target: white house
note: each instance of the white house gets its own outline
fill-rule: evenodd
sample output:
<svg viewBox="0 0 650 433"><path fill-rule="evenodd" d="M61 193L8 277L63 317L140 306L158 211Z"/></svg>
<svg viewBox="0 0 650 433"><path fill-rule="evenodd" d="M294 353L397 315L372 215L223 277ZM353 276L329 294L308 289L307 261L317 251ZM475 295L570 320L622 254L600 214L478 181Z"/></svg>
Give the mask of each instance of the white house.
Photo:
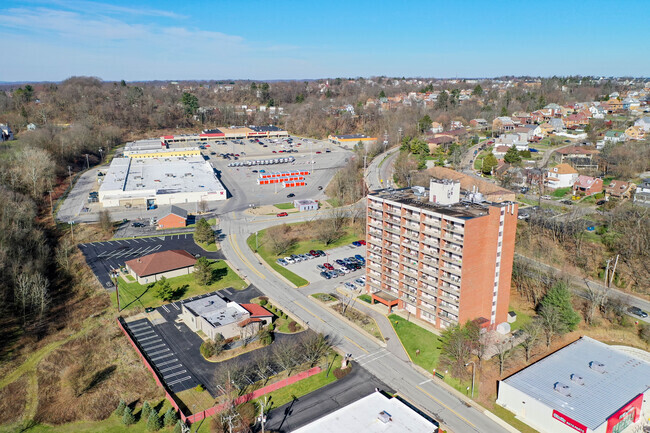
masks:
<svg viewBox="0 0 650 433"><path fill-rule="evenodd" d="M635 121L634 126L639 126L643 128L644 132L646 132L646 133L650 132L650 117L646 116Z"/></svg>
<svg viewBox="0 0 650 433"><path fill-rule="evenodd" d="M602 107L598 105L599 106L593 106L589 107L589 110L592 116L592 118L597 119L604 119L606 112L606 110L602 108Z"/></svg>
<svg viewBox="0 0 650 433"><path fill-rule="evenodd" d="M495 147L501 146L505 146L510 147L514 145L518 151L524 151L529 150L528 141L528 137L526 133L516 134L503 134L498 137L495 141Z"/></svg>
<svg viewBox="0 0 650 433"><path fill-rule="evenodd" d="M6 124L0 124L0 142L12 140L14 139L14 136L12 131L10 127Z"/></svg>
<svg viewBox="0 0 650 433"><path fill-rule="evenodd" d="M562 163L549 169L547 173L546 183L549 188L554 189L572 187L578 178L578 172L568 164Z"/></svg>

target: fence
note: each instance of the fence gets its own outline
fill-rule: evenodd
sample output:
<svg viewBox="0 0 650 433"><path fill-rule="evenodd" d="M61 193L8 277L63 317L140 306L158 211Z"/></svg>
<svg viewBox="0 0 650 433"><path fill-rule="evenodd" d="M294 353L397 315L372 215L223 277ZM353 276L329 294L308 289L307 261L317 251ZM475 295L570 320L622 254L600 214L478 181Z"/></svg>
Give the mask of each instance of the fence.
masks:
<svg viewBox="0 0 650 433"><path fill-rule="evenodd" d="M166 398L170 403L178 412L182 421L190 424L195 423L220 412L226 408L227 403L220 404L195 414L186 415L170 392L166 385L160 378L157 372L150 364L148 360L144 355L128 329L124 325L125 323L122 317L117 317L118 325L138 354L146 367L152 374L156 382L163 390ZM323 370L318 366L310 369L261 388L239 397L235 400L235 404L240 404L260 397L264 395L300 381L319 373Z"/></svg>

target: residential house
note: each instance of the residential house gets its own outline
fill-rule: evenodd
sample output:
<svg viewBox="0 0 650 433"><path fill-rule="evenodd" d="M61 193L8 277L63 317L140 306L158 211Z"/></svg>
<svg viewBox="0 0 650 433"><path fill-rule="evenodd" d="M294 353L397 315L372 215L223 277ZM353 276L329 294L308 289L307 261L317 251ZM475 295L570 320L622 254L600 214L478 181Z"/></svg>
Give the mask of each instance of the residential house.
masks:
<svg viewBox="0 0 650 433"><path fill-rule="evenodd" d="M634 197L634 203L640 205L650 207L650 177L642 180L641 184L637 188Z"/></svg>
<svg viewBox="0 0 650 433"><path fill-rule="evenodd" d="M562 163L549 169L546 176L546 183L549 188L553 189L573 187L578 178L578 172L568 164Z"/></svg>
<svg viewBox="0 0 650 433"><path fill-rule="evenodd" d="M549 123L547 122L545 122L539 125L540 130L541 128L542 134L545 137L552 134L554 131L554 130L553 126Z"/></svg>
<svg viewBox="0 0 650 433"><path fill-rule="evenodd" d="M15 139L12 131L10 127L6 124L0 124L0 142L1 142L7 141Z"/></svg>
<svg viewBox="0 0 650 433"><path fill-rule="evenodd" d="M576 129L584 127L590 123L588 117L581 113L579 114L572 114L568 116L563 119L566 129Z"/></svg>
<svg viewBox="0 0 650 433"><path fill-rule="evenodd" d="M543 137L543 132L539 125L531 125L527 124L525 125L519 126L515 128L514 132L520 135L521 138L529 142L537 141Z"/></svg>
<svg viewBox="0 0 650 433"><path fill-rule="evenodd" d="M597 168L597 164L594 157L600 153L598 150L592 148L579 146L571 146L556 150L556 154L560 155L560 162L570 162L574 168Z"/></svg>
<svg viewBox="0 0 650 433"><path fill-rule="evenodd" d="M646 116L635 121L634 126L638 126L642 128L646 133L650 131L650 117Z"/></svg>
<svg viewBox="0 0 650 433"><path fill-rule="evenodd" d="M147 255L134 259L126 261L125 266L129 274L133 276L139 284L146 284L157 281L162 277L170 278L182 275L190 274L194 271L194 267L196 260L194 256L186 251L182 250L168 250Z"/></svg>
<svg viewBox="0 0 650 433"><path fill-rule="evenodd" d="M624 132L620 131L612 130L608 130L603 137L605 142L609 142L616 143L621 142L625 140L625 136Z"/></svg>
<svg viewBox="0 0 650 433"><path fill-rule="evenodd" d="M514 112L511 117L514 122L519 124L521 125L532 124L533 122L533 118L531 114L526 112Z"/></svg>
<svg viewBox="0 0 650 433"><path fill-rule="evenodd" d="M503 159L505 155L510 148L509 146L503 145L496 145L492 152L497 159Z"/></svg>
<svg viewBox="0 0 650 433"><path fill-rule="evenodd" d="M37 126L33 123L29 123L27 126L27 130L32 131L36 130L37 128Z"/></svg>
<svg viewBox="0 0 650 433"><path fill-rule="evenodd" d="M603 188L603 183L602 179L583 175L579 175L576 181L573 186L573 195L584 195L588 196L602 192Z"/></svg>
<svg viewBox="0 0 650 433"><path fill-rule="evenodd" d="M501 133L506 132L513 131L515 127L513 120L509 117L498 117L493 120L492 125L492 129L493 133Z"/></svg>
<svg viewBox="0 0 650 433"><path fill-rule="evenodd" d="M604 190L606 195L609 196L621 199L626 198L631 198L637 186L633 183L624 181L617 180L613 180L610 184L606 186Z"/></svg>
<svg viewBox="0 0 650 433"><path fill-rule="evenodd" d="M450 124L450 129L453 130L459 129L464 127L462 121L456 120L452 120Z"/></svg>
<svg viewBox="0 0 650 433"><path fill-rule="evenodd" d="M612 112L611 113L623 110L623 103L619 99L611 98L606 103L608 110L608 112Z"/></svg>
<svg viewBox="0 0 650 433"><path fill-rule="evenodd" d="M625 135L628 139L633 140L643 140L645 137L645 133L644 129L640 126L632 126L628 128L627 128L625 132Z"/></svg>
<svg viewBox="0 0 650 433"><path fill-rule="evenodd" d="M476 118L469 121L471 127L475 129L482 130L486 130L489 128L489 124L486 119L480 118Z"/></svg>
<svg viewBox="0 0 650 433"><path fill-rule="evenodd" d="M441 145L446 148L454 142L454 138L450 136L438 136L426 139L430 152L432 152Z"/></svg>
<svg viewBox="0 0 650 433"><path fill-rule="evenodd" d="M527 134L520 134L517 133L513 134L503 134L498 137L495 141L495 146L504 145L510 147L514 145L519 151L524 151L529 150L527 136Z"/></svg>
<svg viewBox="0 0 650 433"><path fill-rule="evenodd" d="M589 110L591 114L591 117L595 119L604 119L605 115L606 115L606 111L602 106L598 105L597 106L593 106L589 107Z"/></svg>
<svg viewBox="0 0 650 433"><path fill-rule="evenodd" d="M564 132L565 130L565 125L562 119L558 118L552 118L549 122L549 123L553 129L554 132Z"/></svg>
<svg viewBox="0 0 650 433"><path fill-rule="evenodd" d="M627 96L629 97L625 98L622 102L623 106L623 109L628 110L635 111L640 109L641 104L639 100L635 98Z"/></svg>
<svg viewBox="0 0 650 433"><path fill-rule="evenodd" d="M430 131L435 134L435 133L439 133L443 132L444 129L442 124L438 122L432 122L431 125Z"/></svg>

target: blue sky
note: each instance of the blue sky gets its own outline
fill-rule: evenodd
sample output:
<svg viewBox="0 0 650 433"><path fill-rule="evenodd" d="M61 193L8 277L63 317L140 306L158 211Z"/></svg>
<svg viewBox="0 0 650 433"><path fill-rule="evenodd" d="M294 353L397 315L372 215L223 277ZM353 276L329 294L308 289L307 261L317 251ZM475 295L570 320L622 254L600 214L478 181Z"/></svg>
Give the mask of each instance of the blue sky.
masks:
<svg viewBox="0 0 650 433"><path fill-rule="evenodd" d="M648 45L650 10L646 0L591 1L587 3L575 0L526 2L505 0L479 1L460 0L398 1L328 1L206 0L108 1L59 0L1 0L0 5L0 39L5 52L0 70L0 81L20 81L61 80L73 75L92 75L106 80L229 79L291 79L364 76L485 77L504 75L650 75L650 52Z"/></svg>

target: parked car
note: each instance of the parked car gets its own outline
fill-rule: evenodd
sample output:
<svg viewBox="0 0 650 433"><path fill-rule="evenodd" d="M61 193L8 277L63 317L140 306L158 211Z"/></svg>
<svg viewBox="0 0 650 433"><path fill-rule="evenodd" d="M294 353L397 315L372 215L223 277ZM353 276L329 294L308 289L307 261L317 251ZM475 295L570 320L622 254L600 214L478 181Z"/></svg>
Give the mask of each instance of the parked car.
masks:
<svg viewBox="0 0 650 433"><path fill-rule="evenodd" d="M365 262L365 258L362 256L358 254L354 256L359 262L363 263Z"/></svg>
<svg viewBox="0 0 650 433"><path fill-rule="evenodd" d="M361 243L357 241L353 241L355 242L352 242L352 245L356 247L360 247L361 245Z"/></svg>
<svg viewBox="0 0 650 433"><path fill-rule="evenodd" d="M364 285L365 287L365 278L358 278L354 280L355 282L356 283L363 287Z"/></svg>
<svg viewBox="0 0 650 433"><path fill-rule="evenodd" d="M337 271L344 273L342 274L347 274L352 271L346 267L342 266L344 267L337 268Z"/></svg>
<svg viewBox="0 0 650 433"><path fill-rule="evenodd" d="M277 263L283 266L285 266L289 263L284 260L285 259L280 258L276 260Z"/></svg>
<svg viewBox="0 0 650 433"><path fill-rule="evenodd" d="M600 200L596 202L596 205L600 206L605 204L606 202L606 200L602 199L604 200Z"/></svg>
<svg viewBox="0 0 650 433"><path fill-rule="evenodd" d="M311 255L314 257L318 257L320 255L314 250L310 250L309 253Z"/></svg>
<svg viewBox="0 0 650 433"><path fill-rule="evenodd" d="M318 189L319 191L324 189L323 188L322 186L318 186Z"/></svg>
<svg viewBox="0 0 650 433"><path fill-rule="evenodd" d="M328 269L325 266L321 265L317 265L317 269L321 271L325 271Z"/></svg>
<svg viewBox="0 0 650 433"><path fill-rule="evenodd" d="M364 246L366 245L366 241L364 240L358 240L359 243Z"/></svg>
<svg viewBox="0 0 650 433"><path fill-rule="evenodd" d="M320 256L324 256L326 255L323 250L316 250L316 251L319 255Z"/></svg>
<svg viewBox="0 0 650 433"><path fill-rule="evenodd" d="M353 283L347 282L343 284L345 285L344 286L349 289L351 290L355 290L356 288L356 287Z"/></svg>
<svg viewBox="0 0 650 433"><path fill-rule="evenodd" d="M340 265L344 265L346 263L343 260L339 259L335 260L336 263Z"/></svg>
<svg viewBox="0 0 650 433"><path fill-rule="evenodd" d="M330 272L323 271L319 273L323 278L327 279L331 279L332 278L329 273Z"/></svg>
<svg viewBox="0 0 650 433"><path fill-rule="evenodd" d="M552 198L552 197L548 195L545 195L541 196L541 199L547 200L551 200Z"/></svg>
<svg viewBox="0 0 650 433"><path fill-rule="evenodd" d="M277 216L278 217L284 217L288 216L288 213L286 212L280 212L282 213L278 213Z"/></svg>
<svg viewBox="0 0 650 433"><path fill-rule="evenodd" d="M324 263L323 266L325 266L329 271L330 269L330 271L334 269L334 267L329 263Z"/></svg>
<svg viewBox="0 0 650 433"><path fill-rule="evenodd" d="M295 262L295 260L293 258L289 257L285 257L284 259L286 262L290 264L294 264Z"/></svg>
<svg viewBox="0 0 650 433"><path fill-rule="evenodd" d="M138 228L145 227L145 224L144 223L134 222L133 224L132 222L132 227L134 227Z"/></svg>
<svg viewBox="0 0 650 433"><path fill-rule="evenodd" d="M293 193L291 193L287 195L287 198L290 198L295 197L295 194Z"/></svg>
<svg viewBox="0 0 650 433"><path fill-rule="evenodd" d="M646 318L648 317L648 313L647 313L638 307L632 306L628 308L628 312L642 318Z"/></svg>

